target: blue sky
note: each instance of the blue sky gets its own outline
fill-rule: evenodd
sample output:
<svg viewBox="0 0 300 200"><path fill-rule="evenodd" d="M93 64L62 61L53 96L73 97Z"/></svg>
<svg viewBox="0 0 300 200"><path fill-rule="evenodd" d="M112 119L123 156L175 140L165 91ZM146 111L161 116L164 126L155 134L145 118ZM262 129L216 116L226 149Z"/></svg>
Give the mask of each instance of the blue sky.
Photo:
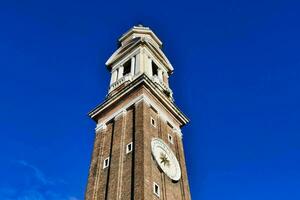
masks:
<svg viewBox="0 0 300 200"><path fill-rule="evenodd" d="M104 100L108 87L110 76L105 67L105 62L115 49L117 38L135 24L142 23L152 28L164 43L164 50L176 70L170 80L176 103L192 120L183 130L186 157L192 196L195 200L286 200L300 200L300 194L300 55L300 19L300 2L279 0L225 1L220 0L202 1L64 1L53 0L38 1L34 0L22 1L0 1L0 130L0 200L79 200L83 199L92 147L95 123L87 117L87 112Z"/></svg>

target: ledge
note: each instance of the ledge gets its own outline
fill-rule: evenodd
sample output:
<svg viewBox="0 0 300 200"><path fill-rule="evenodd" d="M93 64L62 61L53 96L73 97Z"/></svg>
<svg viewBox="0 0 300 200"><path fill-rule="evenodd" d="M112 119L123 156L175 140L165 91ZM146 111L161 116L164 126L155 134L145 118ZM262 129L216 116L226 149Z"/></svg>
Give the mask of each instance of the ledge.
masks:
<svg viewBox="0 0 300 200"><path fill-rule="evenodd" d="M118 100L126 95L127 95L133 90L138 87L138 86L143 85L147 88L148 88L152 95L168 110L169 110L172 115L180 122L181 126L182 126L189 122L189 120L170 99L168 99L165 95L152 80L148 79L150 78L144 74L141 75L135 79L119 92L111 96L110 96L101 104L88 113L89 117L96 121L96 116L101 112L105 110L113 104L117 102Z"/></svg>

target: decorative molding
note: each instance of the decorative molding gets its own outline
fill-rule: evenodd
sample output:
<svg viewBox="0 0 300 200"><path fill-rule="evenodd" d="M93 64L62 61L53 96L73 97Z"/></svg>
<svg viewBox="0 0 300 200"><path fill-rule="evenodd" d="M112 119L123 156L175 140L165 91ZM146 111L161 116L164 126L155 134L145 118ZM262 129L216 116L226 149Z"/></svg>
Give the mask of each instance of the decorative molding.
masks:
<svg viewBox="0 0 300 200"><path fill-rule="evenodd" d="M146 48L143 48L144 52L145 52L146 56L148 56L149 59L154 60L157 62L159 63L155 63L167 74L168 74L168 69L159 58L158 59L156 55Z"/></svg>
<svg viewBox="0 0 300 200"><path fill-rule="evenodd" d="M135 107L136 106L141 103L144 102L143 99L144 98L140 98L135 102L134 103ZM146 102L145 103L148 105Z"/></svg>
<svg viewBox="0 0 300 200"><path fill-rule="evenodd" d="M127 144L126 147L126 154L127 154L133 151L133 142L131 142Z"/></svg>
<svg viewBox="0 0 300 200"><path fill-rule="evenodd" d="M174 140L172 135L168 133L168 141L172 144L174 144Z"/></svg>
<svg viewBox="0 0 300 200"><path fill-rule="evenodd" d="M117 114L114 118L114 120L116 120L120 118L120 117L125 115L127 112L126 108L125 110L124 108L122 111Z"/></svg>
<svg viewBox="0 0 300 200"><path fill-rule="evenodd" d="M155 42L158 42L156 43L160 45L158 46L162 46L162 42L161 41L152 30L148 27L133 26L135 27L132 28L121 36L121 38L119 38L119 42L122 42L123 41L131 35L133 35L135 33L148 35L152 36Z"/></svg>
<svg viewBox="0 0 300 200"><path fill-rule="evenodd" d="M164 96L161 91L157 88L156 84L152 82L149 78L149 77L144 74L142 74L139 76L134 78L134 80L127 86L123 90L123 91L112 96L108 99L102 104L101 104L92 110L89 114L90 117L93 118L100 112L108 107L129 93L133 90L139 85L143 83L149 91L150 92L157 98L159 98L159 101L174 115L178 118L178 121L182 123L182 125L186 124L189 121L187 117L177 108L175 104Z"/></svg>
<svg viewBox="0 0 300 200"><path fill-rule="evenodd" d="M118 61L112 64L112 65L111 69L114 70L118 68L118 66L124 64L128 59L137 55L141 52L141 47L140 47L136 49L131 50L133 51L129 53L126 56L122 57L120 57Z"/></svg>
<svg viewBox="0 0 300 200"><path fill-rule="evenodd" d="M154 182L153 183L153 192L159 199L160 197L160 188L158 184Z"/></svg>
<svg viewBox="0 0 300 200"><path fill-rule="evenodd" d="M143 47L147 47L149 50L147 51L152 51L156 58L160 60L167 69L167 72L168 70L170 74L172 73L174 69L172 65L161 49L155 47L148 41L141 38L135 42L127 44L126 45L121 47L115 51L112 55L107 61L106 63L105 63L109 70L119 64L125 58L123 57L128 57L133 54L132 53L136 51L136 49L146 49Z"/></svg>
<svg viewBox="0 0 300 200"><path fill-rule="evenodd" d="M113 90L117 88L124 83L128 81L131 81L132 79L132 75L130 74L123 76L112 83L111 82L110 87L108 93L112 92Z"/></svg>
<svg viewBox="0 0 300 200"><path fill-rule="evenodd" d="M139 43L137 42L139 41L133 41L133 42L126 44L126 45L119 48L112 54L106 62L105 65L108 66L112 66L108 68L111 68L115 66L120 63L120 60L118 59L122 58L122 55L126 55L127 52L127 56L131 56L129 55L130 53L128 52L132 51L136 51L135 50L134 46ZM113 65L113 66L110 65L114 64Z"/></svg>
<svg viewBox="0 0 300 200"><path fill-rule="evenodd" d="M157 124L156 120L154 118L150 117L150 122L152 126L156 128L157 127L156 123Z"/></svg>
<svg viewBox="0 0 300 200"><path fill-rule="evenodd" d="M153 101L145 95L144 96L143 101L144 99L146 103L147 101L147 104L151 105L154 109L158 111L158 116L164 121L168 123L173 127L173 131L179 135L181 138L182 136L181 129L173 123L164 111L160 109L158 105Z"/></svg>
<svg viewBox="0 0 300 200"><path fill-rule="evenodd" d="M148 42L146 40L145 43L149 50L148 51L148 52L152 51L155 56L153 56L157 58L163 63L164 67L168 67L171 73L174 69L172 65L166 56L160 48L156 48Z"/></svg>
<svg viewBox="0 0 300 200"><path fill-rule="evenodd" d="M173 132L177 134L182 138L183 134L182 135L181 129L179 129L173 128Z"/></svg>
<svg viewBox="0 0 300 200"><path fill-rule="evenodd" d="M110 157L107 157L107 158L103 160L103 165L102 169L104 169L108 167L109 167L110 163Z"/></svg>
<svg viewBox="0 0 300 200"><path fill-rule="evenodd" d="M107 127L108 126L104 123L98 123L95 129L96 133L102 131L100 130L105 130Z"/></svg>
<svg viewBox="0 0 300 200"><path fill-rule="evenodd" d="M128 108L135 104L135 105L143 101L147 104L155 108L158 112L158 114L163 121L170 123L173 127L173 131L179 135L181 137L182 137L182 133L181 132L180 127L179 127L173 123L171 119L167 116L166 112L161 109L160 108L157 104L144 94L141 95L135 98L120 109L118 110L108 117L103 121L98 123L95 130L96 130L96 134L100 130L107 127L106 126L107 122L111 121L111 120L119 117L120 115L125 114Z"/></svg>

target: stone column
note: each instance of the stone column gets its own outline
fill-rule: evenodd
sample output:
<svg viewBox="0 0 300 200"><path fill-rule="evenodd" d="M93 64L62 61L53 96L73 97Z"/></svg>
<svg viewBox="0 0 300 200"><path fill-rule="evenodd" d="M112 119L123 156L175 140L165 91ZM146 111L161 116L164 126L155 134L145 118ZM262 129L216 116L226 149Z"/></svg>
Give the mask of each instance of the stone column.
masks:
<svg viewBox="0 0 300 200"><path fill-rule="evenodd" d="M99 160L97 170L97 172L94 189L96 190L91 200L100 199L105 199L109 182L109 175L110 171L111 159L110 159L109 163L110 161L109 167L108 167L104 169L103 166L103 162L106 158L110 157L111 158L111 147L113 136L114 127L113 122L109 122L111 123L108 123L105 132L101 133L101 137L100 152L98 156L97 156Z"/></svg>
<svg viewBox="0 0 300 200"><path fill-rule="evenodd" d="M135 57L134 55L131 59L131 72L132 78L134 76L135 72Z"/></svg>
<svg viewBox="0 0 300 200"><path fill-rule="evenodd" d="M111 77L111 81L110 84L114 83L117 79L117 72L118 74L117 70L114 70L112 73Z"/></svg>
<svg viewBox="0 0 300 200"><path fill-rule="evenodd" d="M135 164L134 173L134 185L133 189L134 193L134 200L148 200L153 199L152 184L153 184L152 179L152 174L151 176L152 171L151 148L151 142L150 144L151 138L150 125L149 121L150 121L150 109L148 105L142 100L142 101L135 103L135 120L134 124L135 126L134 149L134 160Z"/></svg>
<svg viewBox="0 0 300 200"><path fill-rule="evenodd" d="M149 77L152 77L153 72L152 71L152 62L151 58L147 56L146 59L147 59L146 62L146 72Z"/></svg>
<svg viewBox="0 0 300 200"><path fill-rule="evenodd" d="M158 77L161 82L163 81L163 74L162 69L158 68Z"/></svg>
<svg viewBox="0 0 300 200"><path fill-rule="evenodd" d="M122 78L123 76L124 69L123 65L121 65L118 70L118 79Z"/></svg>
<svg viewBox="0 0 300 200"><path fill-rule="evenodd" d="M102 135L105 133L105 129L100 129L102 130L97 131L95 137L94 146L93 151L92 158L89 171L88 182L85 195L85 199L88 200L93 200L95 192L95 187L97 176L100 166L99 167L100 162L99 161L100 159Z"/></svg>
<svg viewBox="0 0 300 200"><path fill-rule="evenodd" d="M163 80L167 87L168 86L169 88L168 78L168 74L166 71L163 76Z"/></svg>
<svg viewBox="0 0 300 200"><path fill-rule="evenodd" d="M139 74L141 72L142 74L143 70L142 68L141 70L140 57L140 53L138 53L135 57L135 74Z"/></svg>
<svg viewBox="0 0 300 200"><path fill-rule="evenodd" d="M182 195L185 200L191 200L190 191L188 180L187 172L185 162L186 164L185 159L183 146L183 142L181 137L176 136L177 145L178 153L178 160L180 164L182 173L182 176L180 180L181 184Z"/></svg>
<svg viewBox="0 0 300 200"><path fill-rule="evenodd" d="M105 199L110 200L119 200L121 195L121 191L122 179L121 172L123 168L124 148L124 132L126 116L126 111L123 111L123 112L116 116L114 120L114 126L111 147L110 157L109 176L108 188L107 192L106 197Z"/></svg>

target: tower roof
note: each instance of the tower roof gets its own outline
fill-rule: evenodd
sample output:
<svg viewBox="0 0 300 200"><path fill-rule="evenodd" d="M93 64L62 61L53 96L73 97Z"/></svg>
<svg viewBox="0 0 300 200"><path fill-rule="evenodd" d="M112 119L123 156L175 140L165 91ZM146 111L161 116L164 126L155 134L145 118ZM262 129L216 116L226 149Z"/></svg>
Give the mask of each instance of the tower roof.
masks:
<svg viewBox="0 0 300 200"><path fill-rule="evenodd" d="M161 41L152 30L148 27L142 26L144 25L138 24L140 25L134 26L129 30L125 33L119 39L120 44L123 45L135 38L138 37L144 37L150 39L154 41L156 45L158 45L160 49L162 47L162 43Z"/></svg>
<svg viewBox="0 0 300 200"><path fill-rule="evenodd" d="M167 70L168 74L171 74L174 70L172 65L161 49L162 45L161 41L149 27L145 27L142 25L136 25L138 26L134 26L119 38L119 42L120 46L110 57L105 64L108 68L110 71L113 64L133 50L139 47L141 44L145 46L157 57Z"/></svg>

